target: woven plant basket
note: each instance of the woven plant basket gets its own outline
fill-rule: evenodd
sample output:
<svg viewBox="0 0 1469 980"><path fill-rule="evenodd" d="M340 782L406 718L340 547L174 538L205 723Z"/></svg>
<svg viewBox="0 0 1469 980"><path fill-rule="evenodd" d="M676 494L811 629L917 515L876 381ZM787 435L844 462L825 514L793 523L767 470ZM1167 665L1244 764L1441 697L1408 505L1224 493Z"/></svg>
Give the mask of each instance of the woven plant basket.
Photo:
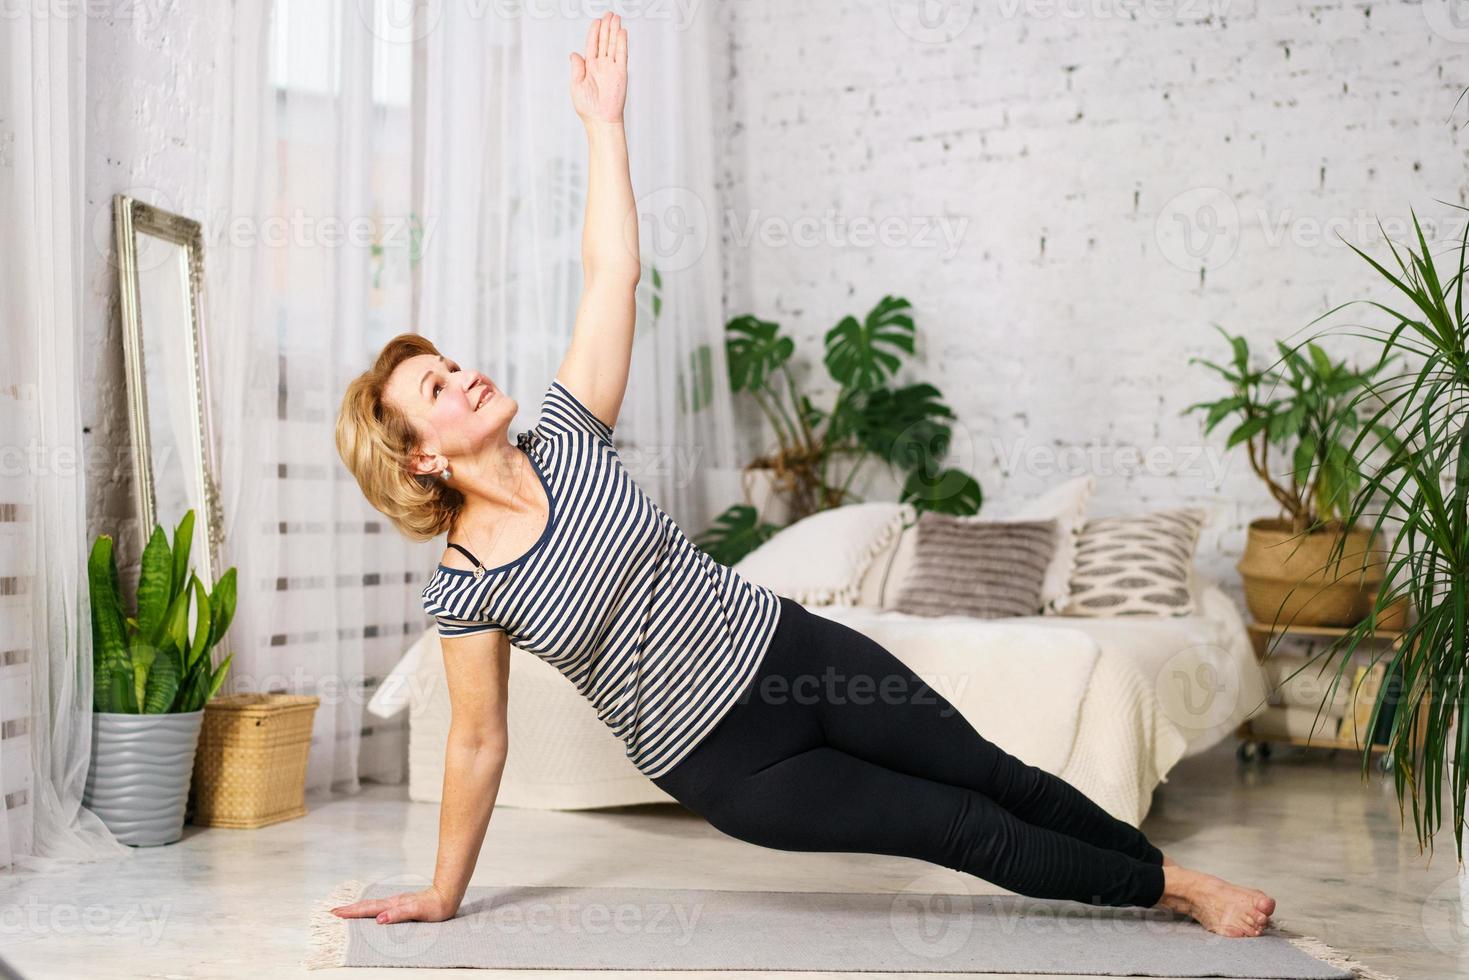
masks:
<svg viewBox="0 0 1469 980"><path fill-rule="evenodd" d="M247 829L260 827L303 816L305 779L313 720L320 697L261 693L245 693L214 699L207 703L196 756L190 796L190 822L197 825Z"/></svg>
<svg viewBox="0 0 1469 980"><path fill-rule="evenodd" d="M1331 562L1332 549L1344 533L1339 530L1296 534L1287 521L1272 518L1257 519L1249 525L1245 552L1237 567L1242 577L1247 605L1256 622L1267 624L1346 627L1357 623L1369 614L1383 580L1381 547L1366 529L1354 528L1346 532L1341 558Z"/></svg>

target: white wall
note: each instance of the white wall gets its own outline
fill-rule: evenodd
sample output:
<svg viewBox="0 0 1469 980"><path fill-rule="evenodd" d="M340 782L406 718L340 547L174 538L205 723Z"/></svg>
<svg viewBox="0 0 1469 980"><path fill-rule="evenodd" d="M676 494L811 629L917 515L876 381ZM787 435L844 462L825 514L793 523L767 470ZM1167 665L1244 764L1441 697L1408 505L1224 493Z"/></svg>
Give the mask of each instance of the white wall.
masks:
<svg viewBox="0 0 1469 980"><path fill-rule="evenodd" d="M1096 514L1191 503L1212 512L1200 553L1203 567L1237 593L1236 562L1249 518L1272 511L1242 455L1224 455L1222 431L1205 441L1198 416L1180 417L1181 408L1221 391L1189 356L1225 353L1212 322L1269 347L1337 304L1366 295L1385 296L1367 265L1322 226L1385 255L1374 220L1405 222L1411 206L1450 237L1463 231L1462 214L1435 201L1465 202L1464 107L1453 107L1469 76L1469 27L1455 28L1443 4L1394 3L1059 0L935 3L949 15L927 30L916 18L921 4L744 0L720 8L728 46L719 53L721 154L728 313L775 319L798 338L798 355L823 379L821 336L846 313L861 315L888 291L911 299L919 332L917 364L899 378L936 383L961 418L953 458L977 472L990 502L1038 491L1074 472L1097 476ZM758 231L747 249L739 246L748 223L779 232L804 219L818 227L814 244L789 244ZM898 244L859 245L839 222L891 222ZM955 248L924 240L943 222L960 235ZM1178 232L1186 226L1195 237L1192 255Z"/></svg>
<svg viewBox="0 0 1469 980"><path fill-rule="evenodd" d="M164 13L154 3L112 5L87 23L86 197L84 349L88 352L81 379L88 490L88 541L103 532L118 535L120 575L125 592L131 590L142 545L138 528L111 213L113 195L122 191L151 204L200 219L204 214L214 87L215 17L203 5L175 4Z"/></svg>
<svg viewBox="0 0 1469 980"><path fill-rule="evenodd" d="M716 53L714 125L719 153L727 317L753 311L795 334L804 377L823 378L821 336L845 314L862 314L887 291L911 299L919 331L917 363L899 378L937 384L961 418L952 459L978 473L990 502L1035 492L1077 471L1097 475L1096 513L1187 503L1206 506L1214 516L1201 548L1205 569L1233 587L1245 522L1270 506L1245 464L1178 411L1220 389L1187 357L1222 353L1212 322L1265 345L1347 299L1385 293L1330 228L1382 254L1374 218L1401 225L1412 206L1441 238L1462 230L1461 213L1436 201L1465 202L1466 176L1455 98L1469 81L1469 28L1456 29L1438 3L1275 3L1240 0L1005 0L934 5L949 15L925 28L916 3L735 1L717 8L727 41ZM156 22L145 4L89 21L87 187L90 246L83 406L88 429L89 537L107 529L136 534L115 275L110 258L110 195L124 189L183 213L202 213L213 88L211 23L187 4ZM859 223L887 227L896 244L864 243ZM742 417L752 431L759 415L742 402ZM1192 228L1192 255L1176 232ZM124 558L135 559L136 541L123 540Z"/></svg>

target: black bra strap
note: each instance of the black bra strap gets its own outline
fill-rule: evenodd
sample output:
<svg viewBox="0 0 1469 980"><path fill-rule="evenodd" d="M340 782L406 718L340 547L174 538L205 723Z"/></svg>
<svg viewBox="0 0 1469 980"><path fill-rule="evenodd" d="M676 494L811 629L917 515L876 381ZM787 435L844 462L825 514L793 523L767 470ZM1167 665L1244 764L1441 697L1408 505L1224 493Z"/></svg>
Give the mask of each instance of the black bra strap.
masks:
<svg viewBox="0 0 1469 980"><path fill-rule="evenodd" d="M455 543L449 542L448 547L456 549L466 556L477 567L482 567L480 561L470 552L459 544Z"/></svg>

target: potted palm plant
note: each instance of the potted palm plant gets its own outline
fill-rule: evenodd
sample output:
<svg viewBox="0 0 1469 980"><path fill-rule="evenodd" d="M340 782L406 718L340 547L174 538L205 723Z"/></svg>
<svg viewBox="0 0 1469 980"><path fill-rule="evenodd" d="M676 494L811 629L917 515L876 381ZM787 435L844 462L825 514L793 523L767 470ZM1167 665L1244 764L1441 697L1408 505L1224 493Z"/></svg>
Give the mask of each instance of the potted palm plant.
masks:
<svg viewBox="0 0 1469 980"><path fill-rule="evenodd" d="M786 523L860 498L851 490L854 477L868 460L876 460L903 474L900 499L917 509L959 514L976 514L983 500L980 485L972 475L941 463L948 452L954 414L931 383L892 384L904 356L914 352L915 329L906 298L885 296L861 319L848 315L826 333L824 364L838 391L830 409L819 408L799 387L790 368L796 345L775 323L744 314L726 325L726 352L731 390L749 393L773 431L776 446L747 465L744 472L746 502L729 507L696 541L719 562L732 565Z"/></svg>
<svg viewBox="0 0 1469 980"><path fill-rule="evenodd" d="M1358 434L1349 450L1355 455L1384 457L1368 469L1344 516L1383 533L1388 584L1375 599L1370 615L1322 653L1346 661L1359 645L1377 636L1384 612L1397 603L1410 602L1416 615L1392 648L1387 674L1402 682L1379 692L1367 728L1371 731L1384 711L1391 720L1388 751L1400 802L1409 786L1419 847L1429 845L1442 820L1443 788L1450 790L1462 897L1469 902L1469 877L1463 864L1466 790L1469 783L1464 690L1469 671L1469 320L1463 291L1469 270L1469 227L1441 270L1414 214L1417 249L1388 242L1393 262L1384 265L1352 246L1390 285L1396 301L1369 303L1389 323L1352 329L1379 346L1384 357L1399 354L1410 368L1359 393L1359 402L1372 407L1371 424ZM1363 757L1364 775L1371 759L1368 750ZM1427 800L1420 806L1420 789L1427 791Z"/></svg>
<svg viewBox="0 0 1469 980"><path fill-rule="evenodd" d="M195 512L189 510L177 527L171 546L161 525L155 527L142 555L134 615L124 612L111 536L101 534L94 543L88 562L94 670L94 741L83 801L124 844L164 845L180 839L205 703L219 690L233 655L214 666L211 653L229 627L236 603L236 571L230 567L209 591L189 566Z"/></svg>
<svg viewBox="0 0 1469 980"><path fill-rule="evenodd" d="M1239 564L1248 609L1258 623L1345 627L1358 622L1369 610L1382 582L1379 546L1370 530L1342 517L1362 481L1360 465L1348 448L1363 427L1377 424L1363 417L1366 408L1359 397L1387 364L1384 360L1363 371L1333 359L1314 341L1295 348L1277 341L1279 359L1267 368L1253 365L1247 340L1215 326L1231 346L1232 358L1227 365L1192 357L1221 376L1229 385L1225 397L1192 405L1183 412L1206 412L1205 434L1227 420L1234 422L1226 447L1244 446L1251 468L1280 507L1279 515L1257 518L1249 524L1245 549Z"/></svg>

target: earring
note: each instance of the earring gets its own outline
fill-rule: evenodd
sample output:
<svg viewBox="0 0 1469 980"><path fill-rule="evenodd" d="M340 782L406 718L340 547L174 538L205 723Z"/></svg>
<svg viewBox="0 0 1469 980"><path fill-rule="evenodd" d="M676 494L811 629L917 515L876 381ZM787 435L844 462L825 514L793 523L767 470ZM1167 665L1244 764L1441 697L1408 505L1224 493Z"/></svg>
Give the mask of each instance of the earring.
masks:
<svg viewBox="0 0 1469 980"><path fill-rule="evenodd" d="M450 479L451 474L449 466L446 464L445 468L441 471L439 475L442 480L446 482Z"/></svg>

